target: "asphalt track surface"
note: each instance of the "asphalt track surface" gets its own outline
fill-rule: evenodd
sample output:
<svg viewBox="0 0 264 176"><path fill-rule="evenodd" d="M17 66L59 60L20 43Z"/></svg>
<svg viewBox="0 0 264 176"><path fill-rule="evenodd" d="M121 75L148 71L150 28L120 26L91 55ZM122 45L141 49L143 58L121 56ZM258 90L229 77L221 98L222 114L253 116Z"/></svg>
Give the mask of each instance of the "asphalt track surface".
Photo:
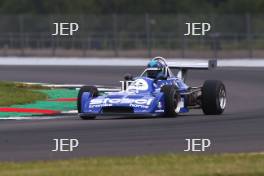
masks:
<svg viewBox="0 0 264 176"><path fill-rule="evenodd" d="M0 121L0 160L5 161L15 161L38 160L71 158L91 156L121 156L178 152L183 153L187 146L185 138L210 138L213 144L207 152L260 152L264 151L264 80L264 68L220 68L213 71L190 71L188 77L188 84L196 86L202 84L205 79L217 79L221 80L225 83L228 94L228 103L227 108L224 114L220 116L204 116L200 110L196 110L184 115L180 115L176 118L157 118L113 117L99 117L95 120L91 121L85 121L81 120L75 115L69 115L63 118L47 120L4 120ZM131 67L68 67L58 66L54 67L40 66L2 66L0 69L0 79L5 80L39 82L77 84L81 83L86 84L90 84L119 85L118 81L122 79L122 75L129 72L135 75L141 72L143 68ZM78 148L72 152L50 152L56 144L51 140L55 138L74 138L78 139L80 143Z"/></svg>

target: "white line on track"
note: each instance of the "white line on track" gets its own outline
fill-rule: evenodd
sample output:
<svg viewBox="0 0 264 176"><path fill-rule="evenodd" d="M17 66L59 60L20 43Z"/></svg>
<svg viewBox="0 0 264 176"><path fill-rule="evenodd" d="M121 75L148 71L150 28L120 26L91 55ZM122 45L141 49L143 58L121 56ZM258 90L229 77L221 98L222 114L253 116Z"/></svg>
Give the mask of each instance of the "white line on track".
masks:
<svg viewBox="0 0 264 176"><path fill-rule="evenodd" d="M63 116L63 114L58 115L60 116L38 116L22 117L1 117L0 120L43 120L56 119L65 118L69 116Z"/></svg>

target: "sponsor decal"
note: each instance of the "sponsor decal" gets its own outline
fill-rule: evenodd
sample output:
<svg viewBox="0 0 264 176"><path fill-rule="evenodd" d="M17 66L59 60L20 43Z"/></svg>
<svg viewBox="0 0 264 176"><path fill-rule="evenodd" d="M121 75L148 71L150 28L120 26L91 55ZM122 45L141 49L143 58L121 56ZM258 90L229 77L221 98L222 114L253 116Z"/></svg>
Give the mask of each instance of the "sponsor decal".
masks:
<svg viewBox="0 0 264 176"><path fill-rule="evenodd" d="M146 99L137 99L121 98L123 99L117 98L112 99L108 98L104 98L106 99L93 99L90 101L90 105L105 104L131 104L146 105L150 105L153 99L154 98Z"/></svg>
<svg viewBox="0 0 264 176"><path fill-rule="evenodd" d="M149 108L149 106L141 105L136 104L132 104L129 106L136 108L141 108L145 109Z"/></svg>
<svg viewBox="0 0 264 176"><path fill-rule="evenodd" d="M112 106L116 104L129 104L129 106L134 107L148 108L153 100L153 98L147 99L138 99L120 98L115 98L113 99L107 98L103 99L93 99L90 101L89 108L92 108L106 106Z"/></svg>

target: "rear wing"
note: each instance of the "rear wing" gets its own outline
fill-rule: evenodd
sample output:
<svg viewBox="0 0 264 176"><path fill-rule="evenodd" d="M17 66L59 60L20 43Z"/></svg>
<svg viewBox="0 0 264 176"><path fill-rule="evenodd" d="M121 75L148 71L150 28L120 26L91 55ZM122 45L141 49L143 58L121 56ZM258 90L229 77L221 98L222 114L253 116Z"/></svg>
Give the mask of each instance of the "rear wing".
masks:
<svg viewBox="0 0 264 176"><path fill-rule="evenodd" d="M186 69L184 70L191 69L208 70L213 69L217 67L217 60L200 61L200 60L198 61L190 61L190 63L186 62L168 62L168 64L169 68L174 69Z"/></svg>
<svg viewBox="0 0 264 176"><path fill-rule="evenodd" d="M179 70L177 76L179 78L183 80L185 80L187 76L187 70L191 69L198 70L209 70L213 69L217 67L217 60L214 59L214 60L203 61L199 60L200 61L181 62L169 62L167 63L169 68L171 69L175 69Z"/></svg>

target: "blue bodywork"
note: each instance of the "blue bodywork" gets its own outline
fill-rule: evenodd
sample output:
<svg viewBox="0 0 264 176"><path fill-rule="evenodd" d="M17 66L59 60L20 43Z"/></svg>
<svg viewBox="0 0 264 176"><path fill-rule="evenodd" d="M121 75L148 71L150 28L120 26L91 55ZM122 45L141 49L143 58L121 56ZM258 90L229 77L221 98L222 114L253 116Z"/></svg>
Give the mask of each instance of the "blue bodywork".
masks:
<svg viewBox="0 0 264 176"><path fill-rule="evenodd" d="M134 79L134 82L128 87L126 91L115 92L111 92L100 95L96 97L92 97L89 92L83 92L81 100L81 108L82 110L81 115L108 115L121 114L144 115L162 115L164 112L164 94L160 90L163 85L176 85L181 96L181 99L179 113L184 113L190 111L185 105L185 95L181 94L187 91L188 87L182 80L174 76L169 78L165 80L156 80L143 76ZM131 110L130 112L124 111L118 111L119 109L123 109L125 108ZM107 111L107 109L114 109L117 111Z"/></svg>

